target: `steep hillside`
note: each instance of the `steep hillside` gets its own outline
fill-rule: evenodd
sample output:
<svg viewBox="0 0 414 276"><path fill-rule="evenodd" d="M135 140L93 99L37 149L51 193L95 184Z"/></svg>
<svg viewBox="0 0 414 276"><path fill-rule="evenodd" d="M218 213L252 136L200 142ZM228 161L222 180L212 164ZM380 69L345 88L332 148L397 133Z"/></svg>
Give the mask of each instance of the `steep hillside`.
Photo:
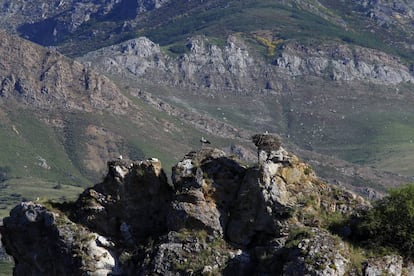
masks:
<svg viewBox="0 0 414 276"><path fill-rule="evenodd" d="M136 18L138 14L161 7L167 1L163 0L147 1L116 0L106 1L80 1L74 0L64 1L60 0L56 1L20 1L2 0L0 3L1 11L0 24L8 30L20 33L25 37L40 44L47 45L52 45L60 42L91 21L96 21L117 22L121 24L126 21Z"/></svg>
<svg viewBox="0 0 414 276"><path fill-rule="evenodd" d="M102 160L122 155L127 158L143 158L149 155L165 156L172 153L171 158L166 158L165 162L172 165L180 149L187 150L198 147L198 140L201 134L190 125L175 118L170 118L139 99L128 99L112 81L95 73L92 69L65 57L50 49L46 49L1 31L0 48L0 120L0 182L1 186L0 207L2 211L23 198L35 199L37 197L71 197L77 194L81 188L91 184L90 179L100 178L107 164ZM220 146L221 140L215 142Z"/></svg>

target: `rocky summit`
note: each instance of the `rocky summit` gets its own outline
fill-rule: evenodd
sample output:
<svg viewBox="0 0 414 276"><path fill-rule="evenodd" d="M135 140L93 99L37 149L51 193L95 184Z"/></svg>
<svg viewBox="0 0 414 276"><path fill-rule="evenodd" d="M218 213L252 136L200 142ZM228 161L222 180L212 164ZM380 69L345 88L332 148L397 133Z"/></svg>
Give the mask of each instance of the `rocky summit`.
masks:
<svg viewBox="0 0 414 276"><path fill-rule="evenodd" d="M73 203L39 202L23 202L14 208L4 222L1 231L4 246L15 262L15 275L226 275L344 275L353 271L362 271L367 275L396 275L407 267L401 256L389 256L354 262L352 247L338 236L329 232L329 218L340 216L357 216L365 209L370 208L370 204L359 196L321 181L308 164L303 163L299 158L283 149L279 138L269 134L261 134L252 137L258 148L258 161L256 165L248 167L219 149L205 147L189 153L173 167L171 184L168 180L159 160L154 157L140 162L121 159L108 162L108 173L103 182L85 190ZM343 226L340 230L346 236L351 228Z"/></svg>

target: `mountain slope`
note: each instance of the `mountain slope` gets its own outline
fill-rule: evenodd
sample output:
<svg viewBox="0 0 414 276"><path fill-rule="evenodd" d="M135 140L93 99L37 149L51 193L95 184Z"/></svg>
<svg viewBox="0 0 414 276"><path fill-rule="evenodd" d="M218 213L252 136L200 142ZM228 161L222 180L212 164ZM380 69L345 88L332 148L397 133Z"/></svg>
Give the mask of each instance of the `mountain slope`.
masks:
<svg viewBox="0 0 414 276"><path fill-rule="evenodd" d="M268 63L266 59L258 56L246 35L232 35L222 47L205 37L189 38L187 52L178 56L170 56L158 45L145 38L136 39L88 53L79 60L96 66L97 70L133 87L152 93L172 105L177 105L187 109L196 108L217 119L243 129L253 131L258 130L278 133L303 148L339 157L352 162L375 166L380 169L410 175L413 169L410 159L414 150L411 106L414 100L412 91L414 78L409 68L401 63L399 58L379 51L341 43L311 44L285 43L274 63ZM264 33L257 37L266 38Z"/></svg>
<svg viewBox="0 0 414 276"><path fill-rule="evenodd" d="M237 138L242 144L256 131L278 132L290 143L308 151L310 157L325 153L342 166L353 166L337 158L372 167L369 174L376 174L374 183L349 173L345 184L368 182L373 187L384 170L392 185L410 180L393 172L412 176L413 145L412 88L412 54L409 48L411 27L408 23L411 7L402 0L396 6L387 1L350 1L334 3L330 1L98 1L57 1L52 5L44 5L45 1L1 1L2 27L42 44L55 46L45 50L17 39L5 37L1 56L6 57L1 66L2 107L4 111L4 136L15 145L3 166L8 175L15 177L25 171L24 164L18 173L10 173L8 166L17 152L25 152L32 167L53 167L43 151L30 153L33 142L24 130L26 125L51 132L37 143L55 146L52 152L59 152L59 165L68 162L73 173L68 173L71 185L83 176L96 177L104 166L101 160L120 155L137 158L155 153L160 156L170 153L178 159L178 153L198 146L199 137L206 134L213 135L218 145L226 145L227 138ZM79 56L84 65L61 56L56 50L72 56ZM34 174L30 169L28 175L52 174L49 168ZM96 75L94 69L108 75L111 79ZM14 149L20 144L26 144L23 151ZM26 135L19 141L16 131ZM152 140L158 141L157 148L150 145ZM59 173L48 179L57 180ZM113 46L89 52L107 45Z"/></svg>
<svg viewBox="0 0 414 276"><path fill-rule="evenodd" d="M81 188L91 184L90 179L100 178L106 165L104 160L122 155L126 158L142 158L153 155L164 156L182 149L188 150L198 146L197 138L199 133L190 126L173 118L169 118L139 99L128 99L112 81L77 62L61 55L52 50L44 48L1 31L0 54L3 58L0 62L0 138L0 158L1 210L24 198L74 196ZM164 162L171 165L176 160L168 158ZM158 145L151 147L150 142Z"/></svg>

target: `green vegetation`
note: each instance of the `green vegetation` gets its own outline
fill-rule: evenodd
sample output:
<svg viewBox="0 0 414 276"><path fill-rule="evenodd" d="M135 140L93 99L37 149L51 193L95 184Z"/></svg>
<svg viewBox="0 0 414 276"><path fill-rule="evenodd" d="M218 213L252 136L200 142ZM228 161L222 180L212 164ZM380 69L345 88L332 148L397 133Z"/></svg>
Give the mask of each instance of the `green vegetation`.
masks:
<svg viewBox="0 0 414 276"><path fill-rule="evenodd" d="M0 145L0 167L2 167L2 176L6 173L7 179L20 178L36 178L68 184L75 185L80 185L86 181L75 167L70 164L68 156L57 135L53 129L33 116L30 112L23 110L17 110L8 114L13 124L6 122L0 123L0 139L2 142Z"/></svg>
<svg viewBox="0 0 414 276"><path fill-rule="evenodd" d="M215 237L209 236L205 230L195 230L181 229L177 234L176 232L176 237L184 243L188 243L188 241L192 241L196 240L198 244L203 244L201 251L186 252L185 256L184 261L178 262L173 263L173 268L178 271L184 273L188 273L188 271L192 271L196 273L196 274L200 274L202 270L205 266L210 265L217 262L215 255L216 256L220 254L225 255L228 249L228 246L225 240L220 237ZM214 271L213 270L213 275L216 275ZM211 253L213 252L221 252L219 253Z"/></svg>
<svg viewBox="0 0 414 276"><path fill-rule="evenodd" d="M388 196L383 199L376 202L374 208L368 211L357 226L357 230L358 240L377 251L382 247L382 252L397 251L402 255L410 258L414 258L414 184L410 184L400 188L391 190Z"/></svg>
<svg viewBox="0 0 414 276"><path fill-rule="evenodd" d="M367 253L361 247L352 245L353 244L348 244L349 252L349 258L350 262L348 265L347 275L362 275L363 271L362 272L363 263L366 261L367 257Z"/></svg>
<svg viewBox="0 0 414 276"><path fill-rule="evenodd" d="M344 146L338 152L340 157L352 162L356 163L373 165L382 169L409 175L412 173L412 166L414 159L414 127L412 123L414 116L405 111L402 105L399 111L392 112L391 110L382 112L359 114L359 118L351 118L350 126L355 126L353 130L355 134L354 138L349 139L347 145L345 140L342 142Z"/></svg>
<svg viewBox="0 0 414 276"><path fill-rule="evenodd" d="M13 274L13 270L14 264L11 262L0 262L0 276L9 276Z"/></svg>
<svg viewBox="0 0 414 276"><path fill-rule="evenodd" d="M311 228L305 227L297 227L290 230L289 237L286 243L285 247L288 248L296 248L303 239L311 239L314 235L314 234L311 230Z"/></svg>

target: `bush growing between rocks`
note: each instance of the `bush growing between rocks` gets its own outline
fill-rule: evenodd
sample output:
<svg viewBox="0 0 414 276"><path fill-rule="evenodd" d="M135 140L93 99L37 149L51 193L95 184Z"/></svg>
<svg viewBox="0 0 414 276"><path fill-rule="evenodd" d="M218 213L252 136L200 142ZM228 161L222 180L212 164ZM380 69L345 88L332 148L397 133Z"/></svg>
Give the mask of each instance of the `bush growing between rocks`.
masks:
<svg viewBox="0 0 414 276"><path fill-rule="evenodd" d="M367 211L356 228L357 239L364 243L368 243L368 247L382 247L383 251L398 251L402 255L409 258L414 258L414 184L410 184L400 188L391 190L388 196L376 202L371 210Z"/></svg>

